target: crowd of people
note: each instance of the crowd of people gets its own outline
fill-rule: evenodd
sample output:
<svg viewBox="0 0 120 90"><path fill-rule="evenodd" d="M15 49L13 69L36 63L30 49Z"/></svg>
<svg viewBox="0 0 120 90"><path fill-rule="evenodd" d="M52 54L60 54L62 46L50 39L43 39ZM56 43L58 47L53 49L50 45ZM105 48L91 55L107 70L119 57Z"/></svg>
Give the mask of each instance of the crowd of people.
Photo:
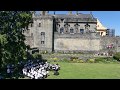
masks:
<svg viewBox="0 0 120 90"><path fill-rule="evenodd" d="M28 61L23 63L22 61L19 62L17 66L18 68L19 75L21 75L25 77L29 77L31 79L44 79L48 77L49 75L49 71L53 71L54 73L52 74L56 75L60 75L59 74L58 70L60 70L60 66L57 64L53 64L46 62L48 61L40 60L28 60ZM11 74L13 74L15 70L14 71L15 67L14 65L7 65L7 73L8 77L12 77L13 75Z"/></svg>
<svg viewBox="0 0 120 90"><path fill-rule="evenodd" d="M32 79L43 79L47 78L48 75L49 77L49 71L54 71L54 75L58 75L59 74L58 70L60 70L60 66L57 64L51 64L47 62L39 61L38 59L37 63L35 63L31 60L29 60L28 63L25 64L23 69L22 70L23 74L28 77Z"/></svg>

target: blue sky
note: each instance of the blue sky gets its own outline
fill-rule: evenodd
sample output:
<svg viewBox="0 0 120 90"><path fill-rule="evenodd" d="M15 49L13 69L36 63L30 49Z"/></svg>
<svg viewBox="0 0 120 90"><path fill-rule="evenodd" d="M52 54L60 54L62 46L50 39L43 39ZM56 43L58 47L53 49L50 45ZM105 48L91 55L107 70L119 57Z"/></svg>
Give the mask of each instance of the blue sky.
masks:
<svg viewBox="0 0 120 90"><path fill-rule="evenodd" d="M106 27L111 29L115 29L115 35L119 35L120 37L120 11L92 11L93 16L99 19L102 24ZM67 11L56 11L56 14L66 14L69 12ZM91 12L89 11L79 11L79 13L82 13L87 14ZM51 14L55 13L53 11L49 11L50 15ZM76 11L73 11L74 14Z"/></svg>

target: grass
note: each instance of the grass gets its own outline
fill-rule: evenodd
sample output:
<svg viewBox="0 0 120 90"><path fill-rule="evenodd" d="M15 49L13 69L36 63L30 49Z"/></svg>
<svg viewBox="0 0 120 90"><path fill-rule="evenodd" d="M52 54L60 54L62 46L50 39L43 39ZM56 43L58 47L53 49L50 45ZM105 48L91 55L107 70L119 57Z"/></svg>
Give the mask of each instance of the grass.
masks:
<svg viewBox="0 0 120 90"><path fill-rule="evenodd" d="M115 64L109 63L110 64L98 63L75 63L59 62L54 62L57 63L61 66L61 70L59 71L60 75L57 76L53 75L53 72L50 72L50 76L47 77L47 79L120 79L120 64L114 63Z"/></svg>

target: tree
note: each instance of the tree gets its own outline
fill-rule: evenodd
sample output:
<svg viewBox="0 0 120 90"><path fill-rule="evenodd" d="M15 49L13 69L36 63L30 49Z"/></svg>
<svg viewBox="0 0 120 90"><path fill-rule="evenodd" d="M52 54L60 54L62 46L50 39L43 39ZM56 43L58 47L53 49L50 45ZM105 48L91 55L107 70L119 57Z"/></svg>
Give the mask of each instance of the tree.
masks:
<svg viewBox="0 0 120 90"><path fill-rule="evenodd" d="M18 61L23 60L24 60L23 58L25 57L26 53L26 48L27 48L24 42L25 41L25 37L22 32L25 28L26 29L29 24L30 22L31 24L32 18L32 12L28 11L0 11L0 64L1 68L4 67L8 64L12 64L17 65Z"/></svg>

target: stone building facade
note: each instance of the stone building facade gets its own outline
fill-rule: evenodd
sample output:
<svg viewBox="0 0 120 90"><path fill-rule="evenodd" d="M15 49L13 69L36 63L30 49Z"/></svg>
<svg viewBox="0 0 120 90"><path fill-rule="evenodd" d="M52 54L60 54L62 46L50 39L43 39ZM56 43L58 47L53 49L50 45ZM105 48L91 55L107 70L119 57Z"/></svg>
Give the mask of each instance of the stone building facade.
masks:
<svg viewBox="0 0 120 90"><path fill-rule="evenodd" d="M98 52L106 50L107 52L107 46L112 45L110 44L114 45L113 50L119 52L120 50L120 41L119 37L116 37L102 36L97 33L97 18L94 18L92 14L84 14L80 13L72 14L73 13L69 11L69 13L67 14L53 14L55 15L48 14L48 11L41 11L39 15L35 15L35 13L33 13L33 23L31 23L28 27L28 29L24 31L24 33L26 37L26 44L30 45L31 48L37 48L41 51L56 52Z"/></svg>

